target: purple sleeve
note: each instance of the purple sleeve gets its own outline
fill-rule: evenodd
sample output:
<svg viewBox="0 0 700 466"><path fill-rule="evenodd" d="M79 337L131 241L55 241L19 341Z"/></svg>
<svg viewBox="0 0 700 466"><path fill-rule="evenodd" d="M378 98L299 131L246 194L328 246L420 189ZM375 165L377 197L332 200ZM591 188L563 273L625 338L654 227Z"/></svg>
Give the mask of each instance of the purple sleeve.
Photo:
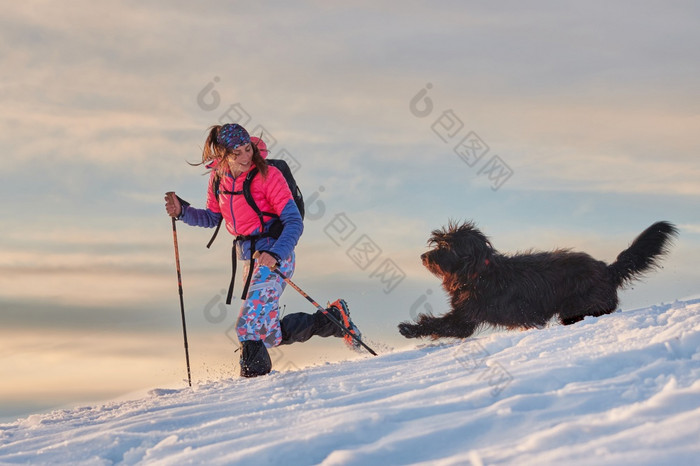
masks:
<svg viewBox="0 0 700 466"><path fill-rule="evenodd" d="M190 204L181 199L182 211L180 216L178 219L189 225L210 228L216 227L222 219L222 215L220 213L214 212L208 209L198 209L190 206Z"/></svg>
<svg viewBox="0 0 700 466"><path fill-rule="evenodd" d="M283 225L283 229L282 233L268 252L272 254L279 260L283 260L291 255L303 231L303 223L301 215L293 199L289 199L279 218Z"/></svg>

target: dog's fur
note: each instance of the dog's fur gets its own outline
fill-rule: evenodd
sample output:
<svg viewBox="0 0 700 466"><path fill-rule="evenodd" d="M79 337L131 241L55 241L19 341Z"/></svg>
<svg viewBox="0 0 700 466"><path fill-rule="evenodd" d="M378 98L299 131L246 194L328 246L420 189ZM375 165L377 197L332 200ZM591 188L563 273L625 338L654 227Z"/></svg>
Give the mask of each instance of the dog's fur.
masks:
<svg viewBox="0 0 700 466"><path fill-rule="evenodd" d="M615 262L609 265L586 254L565 249L548 252L529 252L512 255L499 254L484 235L471 223L457 224L450 222L447 228L433 231L429 243L431 250L421 256L424 266L443 281L443 287L451 297L451 310L441 317L424 314L419 315L416 323L406 322L399 324L399 332L407 338L428 337L437 338L444 337L467 338L482 325L516 328L542 327L555 315L564 326L581 320L586 316L598 316L614 312L618 304L617 289L658 266L658 260L667 252L672 239L679 233L675 226L667 222L655 223L640 234L626 250L619 254Z"/></svg>

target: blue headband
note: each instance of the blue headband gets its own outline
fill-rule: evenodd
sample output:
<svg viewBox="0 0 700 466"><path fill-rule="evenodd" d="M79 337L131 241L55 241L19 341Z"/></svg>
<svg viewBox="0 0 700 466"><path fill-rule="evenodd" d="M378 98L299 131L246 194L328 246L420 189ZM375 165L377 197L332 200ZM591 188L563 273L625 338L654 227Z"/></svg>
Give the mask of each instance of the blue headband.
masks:
<svg viewBox="0 0 700 466"><path fill-rule="evenodd" d="M249 134L244 127L237 124L226 124L221 127L217 137L217 143L229 150L233 150L241 146L251 142Z"/></svg>

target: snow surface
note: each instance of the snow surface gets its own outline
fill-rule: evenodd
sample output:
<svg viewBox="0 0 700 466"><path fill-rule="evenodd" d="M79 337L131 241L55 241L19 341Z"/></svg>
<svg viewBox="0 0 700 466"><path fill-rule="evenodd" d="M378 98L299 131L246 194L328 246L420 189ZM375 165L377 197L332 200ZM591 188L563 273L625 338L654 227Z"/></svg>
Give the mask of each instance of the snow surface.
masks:
<svg viewBox="0 0 700 466"><path fill-rule="evenodd" d="M700 300L691 300L587 319L570 327L554 325L544 329L498 333L462 341L420 345L366 357L253 379L232 379L208 382L184 389L155 389L141 399L35 415L0 426L0 463L137 464L255 464L326 465L409 464L466 465L497 464L700 465Z"/></svg>

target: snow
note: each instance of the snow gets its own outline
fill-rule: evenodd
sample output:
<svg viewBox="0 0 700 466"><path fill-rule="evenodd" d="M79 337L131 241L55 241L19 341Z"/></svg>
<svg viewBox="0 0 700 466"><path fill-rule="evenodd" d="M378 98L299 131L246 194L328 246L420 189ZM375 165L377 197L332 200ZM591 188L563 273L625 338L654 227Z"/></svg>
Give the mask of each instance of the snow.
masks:
<svg viewBox="0 0 700 466"><path fill-rule="evenodd" d="M375 356L350 356L351 360L251 379L228 379L196 384L190 389L154 389L144 398L35 415L0 426L0 463L129 464L317 464L332 465L403 464L472 465L503 464L698 465L700 458L700 300L687 300L588 319L568 327L553 324L542 330L500 332L461 341L416 344Z"/></svg>

